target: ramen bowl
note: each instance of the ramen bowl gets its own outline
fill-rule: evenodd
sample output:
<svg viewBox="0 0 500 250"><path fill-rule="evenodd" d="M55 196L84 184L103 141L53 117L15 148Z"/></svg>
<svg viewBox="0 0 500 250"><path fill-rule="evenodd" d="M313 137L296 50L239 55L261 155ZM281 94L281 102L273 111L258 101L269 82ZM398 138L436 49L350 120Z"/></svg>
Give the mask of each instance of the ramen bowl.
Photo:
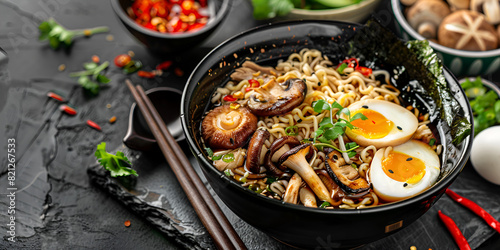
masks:
<svg viewBox="0 0 500 250"><path fill-rule="evenodd" d="M430 188L416 196L405 200L369 208L353 210L311 208L282 202L256 193L227 177L213 166L208 158L201 140L200 124L206 111L212 108L209 104L215 89L227 83L229 76L244 60L249 59L261 65L275 65L278 59L286 59L292 52L298 52L303 48L312 48L320 50L334 63L352 55L346 52L353 48L350 43L362 30L362 26L348 23L331 21L296 21L271 24L253 29L235 36L224 42L209 53L198 65L192 73L183 92L181 107L181 121L186 139L202 170L209 183L219 197L235 214L248 223L279 241L291 246L308 249L318 248L350 248L380 239L404 228L419 218L439 199L446 189L456 178L465 164L471 147L472 135L467 136L460 144L453 145L451 131L439 116L431 119L436 128L435 132L444 149L440 156L442 168L438 181ZM449 71L444 70L445 83L456 97L458 112L463 115L467 121L471 122L472 113L464 93L457 81ZM414 82L408 68L396 79L392 78L393 83ZM388 61L375 60L370 63L384 67L391 72L398 69L397 65L390 66ZM380 44L367 38L359 40L359 46L371 51L370 44ZM408 91L406 95L416 95L416 91ZM385 53L376 51L377 56ZM430 107L432 104L422 103ZM395 42L402 43L396 38Z"/></svg>

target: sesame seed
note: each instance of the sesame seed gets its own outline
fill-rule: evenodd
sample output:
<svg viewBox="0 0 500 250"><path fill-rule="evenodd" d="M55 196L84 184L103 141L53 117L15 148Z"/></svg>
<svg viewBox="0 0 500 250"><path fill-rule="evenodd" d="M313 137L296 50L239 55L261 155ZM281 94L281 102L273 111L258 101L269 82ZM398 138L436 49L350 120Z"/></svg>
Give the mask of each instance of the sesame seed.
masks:
<svg viewBox="0 0 500 250"><path fill-rule="evenodd" d="M231 144L234 144L234 140L235 139L231 138L230 139Z"/></svg>
<svg viewBox="0 0 500 250"><path fill-rule="evenodd" d="M370 108L366 105L363 105L362 108L366 109Z"/></svg>
<svg viewBox="0 0 500 250"><path fill-rule="evenodd" d="M408 186L408 183L404 183L403 186L404 187Z"/></svg>
<svg viewBox="0 0 500 250"><path fill-rule="evenodd" d="M394 174L393 170L389 169L388 171L392 174L393 172Z"/></svg>
<svg viewBox="0 0 500 250"><path fill-rule="evenodd" d="M404 130L399 126L397 126L398 130Z"/></svg>
<svg viewBox="0 0 500 250"><path fill-rule="evenodd" d="M411 161L412 160L411 156L410 158L407 158L406 161Z"/></svg>

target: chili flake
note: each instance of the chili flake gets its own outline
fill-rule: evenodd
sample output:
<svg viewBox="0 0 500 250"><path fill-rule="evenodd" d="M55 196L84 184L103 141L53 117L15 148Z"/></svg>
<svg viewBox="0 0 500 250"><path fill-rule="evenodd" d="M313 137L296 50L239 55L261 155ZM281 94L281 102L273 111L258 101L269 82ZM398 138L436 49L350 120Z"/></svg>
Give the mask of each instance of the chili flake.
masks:
<svg viewBox="0 0 500 250"><path fill-rule="evenodd" d="M126 227L130 227L131 223L130 220L126 220L124 223L124 224Z"/></svg>
<svg viewBox="0 0 500 250"><path fill-rule="evenodd" d="M98 124L91 120L87 120L87 125L99 131L101 131L101 128Z"/></svg>
<svg viewBox="0 0 500 250"><path fill-rule="evenodd" d="M115 123L117 118L115 117L117 116L114 116L109 119L109 123L113 124L114 123Z"/></svg>
<svg viewBox="0 0 500 250"><path fill-rule="evenodd" d="M77 113L77 111L73 108L69 106L64 104L65 105L61 105L59 108L61 111L69 115L76 115Z"/></svg>

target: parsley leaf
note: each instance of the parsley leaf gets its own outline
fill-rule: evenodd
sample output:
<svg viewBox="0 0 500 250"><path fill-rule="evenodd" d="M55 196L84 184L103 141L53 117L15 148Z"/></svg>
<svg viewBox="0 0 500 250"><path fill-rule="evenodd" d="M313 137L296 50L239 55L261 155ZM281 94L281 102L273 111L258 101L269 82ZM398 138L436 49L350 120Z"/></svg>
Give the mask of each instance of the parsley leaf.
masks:
<svg viewBox="0 0 500 250"><path fill-rule="evenodd" d="M93 95L97 95L100 90L101 84L108 84L111 80L100 72L104 71L109 65L109 62L107 61L99 65L93 62L86 63L82 64L86 71L82 71L70 73L70 77L79 77L78 82L84 89Z"/></svg>
<svg viewBox="0 0 500 250"><path fill-rule="evenodd" d="M84 36L90 36L97 33L107 32L110 29L107 27L98 27L90 29L73 30L69 30L65 28L54 20L51 18L46 21L41 23L38 28L40 32L39 40L41 41L48 40L50 45L54 50L59 48L62 44L67 47L71 45L74 38Z"/></svg>
<svg viewBox="0 0 500 250"><path fill-rule="evenodd" d="M98 145L96 150L95 155L98 161L106 170L110 171L112 177L133 175L138 176L136 171L128 167L131 164L127 157L122 153L124 152L117 151L115 155L106 152L106 144L107 143L103 142Z"/></svg>

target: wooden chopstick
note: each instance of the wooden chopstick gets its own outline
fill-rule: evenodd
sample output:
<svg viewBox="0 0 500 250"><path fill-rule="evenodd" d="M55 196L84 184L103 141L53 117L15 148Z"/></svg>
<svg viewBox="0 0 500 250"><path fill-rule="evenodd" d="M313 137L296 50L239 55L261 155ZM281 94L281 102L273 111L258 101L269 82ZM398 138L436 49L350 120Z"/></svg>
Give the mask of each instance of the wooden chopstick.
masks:
<svg viewBox="0 0 500 250"><path fill-rule="evenodd" d="M246 247L216 203L199 177L192 167L189 161L178 144L172 136L152 103L146 95L141 87L134 88L130 80L126 79L126 83L132 93L137 104L149 126L161 150L172 169L188 198L203 224L213 239L216 245L220 249L246 249Z"/></svg>

